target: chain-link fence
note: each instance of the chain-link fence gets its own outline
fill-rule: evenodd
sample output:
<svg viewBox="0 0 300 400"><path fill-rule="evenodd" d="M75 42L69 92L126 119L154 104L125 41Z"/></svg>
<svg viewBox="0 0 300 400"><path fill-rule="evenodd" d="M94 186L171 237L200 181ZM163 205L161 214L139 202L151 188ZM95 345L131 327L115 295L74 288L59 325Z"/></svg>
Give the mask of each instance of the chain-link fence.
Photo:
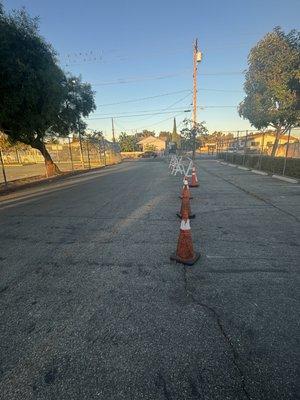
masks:
<svg viewBox="0 0 300 400"><path fill-rule="evenodd" d="M121 158L119 146L102 138L98 139L81 137L83 138L56 138L55 141L45 141L45 146L53 161L62 173L101 167L114 164L121 162ZM13 182L19 182L46 177L48 173L43 155L40 151L25 145L19 144L15 146L7 147L7 146L0 148L0 160L1 164L0 181L0 186L7 185Z"/></svg>
<svg viewBox="0 0 300 400"><path fill-rule="evenodd" d="M300 178L300 128L296 128L289 131L284 135L279 138L277 146L274 146L275 138L275 134L271 132L263 132L237 131L227 135L227 137L216 140L213 146L217 154L217 157L231 163L242 165L246 167L265 171L274 174L280 174Z"/></svg>

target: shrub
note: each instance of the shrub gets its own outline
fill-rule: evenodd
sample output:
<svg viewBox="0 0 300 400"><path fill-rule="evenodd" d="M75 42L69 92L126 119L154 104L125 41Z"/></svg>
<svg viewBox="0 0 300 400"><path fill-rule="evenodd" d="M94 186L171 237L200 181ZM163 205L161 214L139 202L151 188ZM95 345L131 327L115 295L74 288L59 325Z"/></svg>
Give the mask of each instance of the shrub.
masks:
<svg viewBox="0 0 300 400"><path fill-rule="evenodd" d="M282 174L284 166L284 157L273 157L265 155L252 155L246 154L246 155L235 153L227 153L223 152L225 153L220 153L216 156L219 158L235 164L244 165L247 167L255 169L260 169L269 173L274 174ZM300 158L287 158L286 164L285 175L296 178L300 178Z"/></svg>

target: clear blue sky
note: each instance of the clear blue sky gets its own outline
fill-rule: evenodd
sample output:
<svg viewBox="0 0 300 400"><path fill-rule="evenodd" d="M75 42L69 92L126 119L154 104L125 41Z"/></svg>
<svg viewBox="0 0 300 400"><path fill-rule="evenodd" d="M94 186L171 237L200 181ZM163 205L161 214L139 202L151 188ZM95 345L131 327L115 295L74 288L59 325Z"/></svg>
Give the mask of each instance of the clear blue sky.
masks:
<svg viewBox="0 0 300 400"><path fill-rule="evenodd" d="M190 108L192 98L188 91L192 89L192 42L196 36L199 40L199 46L203 53L203 62L199 65L198 84L198 105L203 106L235 106L226 108L210 108L198 111L198 120L205 120L209 130L234 130L251 128L248 122L239 118L236 107L243 97L243 71L247 66L247 56L252 46L266 33L279 24L286 31L299 27L300 0L253 0L249 1L235 0L186 1L170 0L151 1L137 0L113 0L109 1L85 0L4 0L4 6L8 10L25 6L31 15L40 16L40 32L58 51L61 64L65 69L77 75L81 74L83 79L91 83L96 93L97 110L92 117L99 118L128 114L145 113L155 110L167 112L170 108L179 111L161 115L120 118L115 119L117 132L124 130L129 132L143 129L168 130L172 129L172 118L176 114L178 126L187 114L179 112ZM110 119L89 119L89 127L102 130L111 137ZM134 102L107 106L107 104L168 93L181 92L166 96ZM117 83L121 78L127 83Z"/></svg>

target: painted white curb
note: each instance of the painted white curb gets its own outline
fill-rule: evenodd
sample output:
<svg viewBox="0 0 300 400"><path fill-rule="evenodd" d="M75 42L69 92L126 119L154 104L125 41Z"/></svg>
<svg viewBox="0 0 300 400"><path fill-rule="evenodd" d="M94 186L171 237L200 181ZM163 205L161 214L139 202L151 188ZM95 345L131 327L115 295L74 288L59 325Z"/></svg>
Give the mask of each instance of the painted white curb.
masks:
<svg viewBox="0 0 300 400"><path fill-rule="evenodd" d="M291 183L298 183L298 181L296 179L290 178L283 176L274 174L273 176L272 174L272 177L277 179L285 181Z"/></svg>
<svg viewBox="0 0 300 400"><path fill-rule="evenodd" d="M242 170L249 171L250 169L245 167L239 166L237 168Z"/></svg>
<svg viewBox="0 0 300 400"><path fill-rule="evenodd" d="M267 176L268 174L268 173L258 170L253 169L250 171L256 174Z"/></svg>
<svg viewBox="0 0 300 400"><path fill-rule="evenodd" d="M219 163L223 165L229 165L227 163L221 162Z"/></svg>
<svg viewBox="0 0 300 400"><path fill-rule="evenodd" d="M228 163L228 166L233 167L237 167L237 165Z"/></svg>

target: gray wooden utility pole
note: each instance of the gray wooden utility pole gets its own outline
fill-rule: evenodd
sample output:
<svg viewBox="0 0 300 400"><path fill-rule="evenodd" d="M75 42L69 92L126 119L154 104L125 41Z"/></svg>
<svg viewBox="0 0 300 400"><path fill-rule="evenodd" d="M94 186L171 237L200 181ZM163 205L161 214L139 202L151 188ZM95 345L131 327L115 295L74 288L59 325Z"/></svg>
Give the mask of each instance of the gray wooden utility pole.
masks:
<svg viewBox="0 0 300 400"><path fill-rule="evenodd" d="M115 133L114 126L114 122L113 118L111 118L112 124L112 138L114 145L115 143Z"/></svg>

